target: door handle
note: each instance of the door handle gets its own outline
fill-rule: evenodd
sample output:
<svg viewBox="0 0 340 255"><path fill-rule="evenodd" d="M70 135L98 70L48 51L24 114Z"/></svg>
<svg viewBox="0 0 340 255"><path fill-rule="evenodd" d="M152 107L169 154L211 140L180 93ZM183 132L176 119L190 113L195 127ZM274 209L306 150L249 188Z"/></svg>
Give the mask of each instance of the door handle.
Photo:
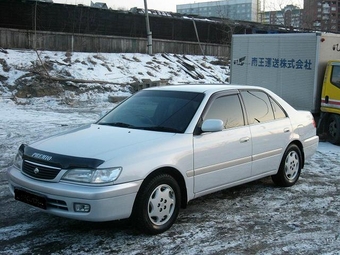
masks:
<svg viewBox="0 0 340 255"><path fill-rule="evenodd" d="M249 141L251 139L248 137L244 137L240 139L240 143L245 143Z"/></svg>
<svg viewBox="0 0 340 255"><path fill-rule="evenodd" d="M286 133L290 132L290 129L288 128L284 128L283 132L284 130L284 133Z"/></svg>

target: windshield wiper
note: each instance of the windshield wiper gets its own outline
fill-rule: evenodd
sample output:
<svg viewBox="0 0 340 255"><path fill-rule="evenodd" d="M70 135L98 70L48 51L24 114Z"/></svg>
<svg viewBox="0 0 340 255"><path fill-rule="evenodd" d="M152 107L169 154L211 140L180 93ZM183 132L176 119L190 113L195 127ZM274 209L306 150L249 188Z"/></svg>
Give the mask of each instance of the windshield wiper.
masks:
<svg viewBox="0 0 340 255"><path fill-rule="evenodd" d="M136 129L140 129L152 131L168 132L177 133L183 133L182 131L175 128L162 126L161 126L141 127L121 122L106 123L104 122L102 123L98 123L98 125L103 125L119 127L123 127Z"/></svg>
<svg viewBox="0 0 340 255"><path fill-rule="evenodd" d="M153 126L151 127L143 127L144 130L158 131L165 132L182 133L183 132L175 128L162 126Z"/></svg>
<svg viewBox="0 0 340 255"><path fill-rule="evenodd" d="M135 128L135 126L133 126L133 125L121 122L115 122L111 123L97 123L100 125L106 125L111 126L122 127L131 128Z"/></svg>

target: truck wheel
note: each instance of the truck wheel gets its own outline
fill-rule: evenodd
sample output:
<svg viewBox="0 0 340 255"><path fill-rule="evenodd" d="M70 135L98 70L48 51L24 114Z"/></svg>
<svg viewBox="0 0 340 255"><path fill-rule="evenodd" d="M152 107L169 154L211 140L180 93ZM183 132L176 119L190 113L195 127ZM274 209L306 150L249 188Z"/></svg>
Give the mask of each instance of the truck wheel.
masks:
<svg viewBox="0 0 340 255"><path fill-rule="evenodd" d="M289 187L295 184L298 180L300 175L302 164L302 159L301 152L298 146L291 144L286 150L284 154L277 174L272 176L272 179L275 184L282 187Z"/></svg>
<svg viewBox="0 0 340 255"><path fill-rule="evenodd" d="M175 221L178 215L181 202L180 187L174 178L166 173L155 177L142 186L142 187L136 198L133 214L133 221L140 230L148 234L159 234L169 229Z"/></svg>
<svg viewBox="0 0 340 255"><path fill-rule="evenodd" d="M333 114L331 115L330 115L328 123L328 141L333 144L337 144L336 145L340 144L340 116Z"/></svg>

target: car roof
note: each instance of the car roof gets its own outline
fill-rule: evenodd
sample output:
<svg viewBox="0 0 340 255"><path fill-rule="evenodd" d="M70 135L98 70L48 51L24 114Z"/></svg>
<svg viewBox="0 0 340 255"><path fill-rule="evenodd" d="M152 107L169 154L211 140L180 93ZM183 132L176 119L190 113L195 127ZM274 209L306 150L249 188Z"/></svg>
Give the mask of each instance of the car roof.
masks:
<svg viewBox="0 0 340 255"><path fill-rule="evenodd" d="M256 86L242 85L222 84L194 84L190 85L169 85L157 87L152 87L145 90L152 90L173 91L181 91L194 92L210 94L220 91L230 90L245 89L257 89L266 90L264 89Z"/></svg>

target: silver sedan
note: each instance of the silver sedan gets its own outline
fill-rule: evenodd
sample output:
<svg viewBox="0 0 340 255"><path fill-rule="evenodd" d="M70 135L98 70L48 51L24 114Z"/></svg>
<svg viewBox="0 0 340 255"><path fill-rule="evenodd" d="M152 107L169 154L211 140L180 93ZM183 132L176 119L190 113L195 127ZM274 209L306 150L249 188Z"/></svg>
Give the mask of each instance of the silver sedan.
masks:
<svg viewBox="0 0 340 255"><path fill-rule="evenodd" d="M48 213L70 218L89 221L106 221L129 218L144 232L151 234L162 233L171 227L175 221L181 207L185 207L190 200L214 192L261 178L271 176L275 184L286 187L294 185L298 180L306 160L315 153L318 143L314 119L310 112L296 110L279 97L270 91L259 87L224 85L186 85L158 87L142 90L118 105L95 123L27 145L20 146L13 166L9 168L7 174L10 189L16 200L26 203Z"/></svg>

